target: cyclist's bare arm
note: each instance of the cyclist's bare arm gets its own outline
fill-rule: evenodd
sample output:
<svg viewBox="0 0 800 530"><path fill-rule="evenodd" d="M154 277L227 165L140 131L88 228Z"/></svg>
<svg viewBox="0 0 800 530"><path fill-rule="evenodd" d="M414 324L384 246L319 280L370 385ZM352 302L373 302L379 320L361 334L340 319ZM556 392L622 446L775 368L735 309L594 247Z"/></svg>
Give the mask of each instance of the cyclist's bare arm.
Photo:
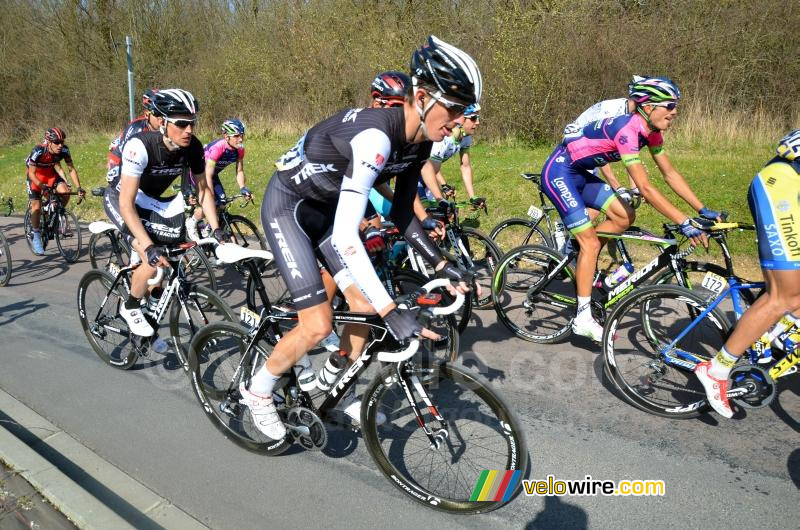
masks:
<svg viewBox="0 0 800 530"><path fill-rule="evenodd" d="M431 160L428 160L423 166L421 170L422 179L425 185L431 192L436 200L442 200L443 196L437 177L439 171L442 163Z"/></svg>
<svg viewBox="0 0 800 530"><path fill-rule="evenodd" d="M615 190L621 187L621 184L614 173L612 167L611 169L611 164L607 164L600 167L600 171L603 177L608 184Z"/></svg>
<svg viewBox="0 0 800 530"><path fill-rule="evenodd" d="M199 183L202 179L205 184L206 189L210 189L213 197L214 190L213 179L213 175L216 163L216 160L207 159L205 166L205 178L201 178L194 174L195 181ZM199 184L198 186L198 201L202 201L202 196L199 189Z"/></svg>
<svg viewBox="0 0 800 530"><path fill-rule="evenodd" d="M146 231L136 210L135 204L135 200L139 187L140 179L130 175L122 174L120 178L119 207L120 213L127 228L141 248L145 249L154 243ZM143 261L146 261L146 257L142 255Z"/></svg>
<svg viewBox="0 0 800 530"><path fill-rule="evenodd" d="M236 168L236 179L239 189L246 187L246 179L244 169L244 162L243 158L237 159ZM208 173L208 167L207 170Z"/></svg>
<svg viewBox="0 0 800 530"><path fill-rule="evenodd" d="M683 199L694 211L698 211L703 207L703 203L699 200L682 175L673 166L666 153L661 153L653 156L653 158L660 171L664 177L665 181L675 193Z"/></svg>
<svg viewBox="0 0 800 530"><path fill-rule="evenodd" d="M471 163L470 156L468 151L463 151L459 153L460 155L460 168L462 180L464 184L469 198L475 197L475 192L473 186L473 171Z"/></svg>
<svg viewBox="0 0 800 530"><path fill-rule="evenodd" d="M207 178L208 173L206 172L201 175L195 175L198 190L198 197L201 203L203 214L213 230L219 229L219 225L216 208L215 200L213 191L207 183L208 177ZM208 168L208 163L206 167Z"/></svg>
<svg viewBox="0 0 800 530"><path fill-rule="evenodd" d="M42 188L42 182L37 178L34 166L27 166L27 175L31 182L38 187Z"/></svg>
<svg viewBox="0 0 800 530"><path fill-rule="evenodd" d="M394 193L390 186L388 182L385 182L375 187L376 191L390 202L394 200Z"/></svg>
<svg viewBox="0 0 800 530"><path fill-rule="evenodd" d="M77 170L72 162L65 161L69 170L70 177L73 182L77 188L81 188L80 182ZM60 168L60 164L56 166ZM65 178L63 174L61 178Z"/></svg>
<svg viewBox="0 0 800 530"><path fill-rule="evenodd" d="M644 167L641 163L635 163L627 166L627 170L634 183L646 201L652 205L656 210L669 219L674 222L680 224L688 217L675 207L651 182Z"/></svg>

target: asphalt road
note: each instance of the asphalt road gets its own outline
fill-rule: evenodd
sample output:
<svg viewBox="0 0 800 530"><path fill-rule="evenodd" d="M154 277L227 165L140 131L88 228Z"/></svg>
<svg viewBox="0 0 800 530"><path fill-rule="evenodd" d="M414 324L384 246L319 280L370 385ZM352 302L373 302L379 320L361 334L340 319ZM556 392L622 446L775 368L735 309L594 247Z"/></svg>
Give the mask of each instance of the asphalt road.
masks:
<svg viewBox="0 0 800 530"><path fill-rule="evenodd" d="M9 287L0 288L0 387L165 498L212 528L293 526L406 527L425 524L443 527L599 527L644 525L660 528L725 526L730 527L797 528L800 475L800 377L789 378L773 405L727 422L710 415L695 420L669 421L638 411L613 394L605 382L597 348L582 339L544 348L510 336L491 310L478 312L462 339L462 355L473 361L513 405L525 426L531 464L530 479L584 479L649 479L665 481L665 497L541 497L520 495L506 507L485 516L457 517L437 512L407 500L375 469L358 435L348 431L332 432L330 446L322 453L293 452L273 459L249 453L226 440L205 418L182 372L166 366L157 354L127 373L103 364L88 345L79 324L75 301L78 280L89 267L87 258L69 267L52 251L42 258L33 256L22 239L21 218L0 218L0 224L9 236L15 269ZM242 299L231 284L222 284L232 304ZM109 505L124 504L124 499L109 499Z"/></svg>

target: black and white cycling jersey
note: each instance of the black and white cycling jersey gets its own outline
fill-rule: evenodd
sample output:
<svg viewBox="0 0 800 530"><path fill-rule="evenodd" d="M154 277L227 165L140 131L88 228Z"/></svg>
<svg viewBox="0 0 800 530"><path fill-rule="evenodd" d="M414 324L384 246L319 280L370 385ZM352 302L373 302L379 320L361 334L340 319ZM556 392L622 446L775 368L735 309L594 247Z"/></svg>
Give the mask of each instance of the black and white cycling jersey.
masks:
<svg viewBox="0 0 800 530"><path fill-rule="evenodd" d="M263 226L280 268L298 308L310 307L324 301L325 295L314 257L314 248L320 248L334 277L341 269L348 271L369 302L378 310L387 306L391 299L376 274L360 239L358 229L367 205L369 192L373 187L396 176L395 194L390 217L414 247L434 264L442 260L439 250L429 239L413 212L413 203L421 168L430 154L431 142L412 144L406 139L404 108L389 109L347 109L315 125L286 153L276 162L278 170L271 179L265 194L261 212ZM308 226L312 216L307 212L310 204L328 220L327 230L320 234L318 229ZM313 225L320 226L320 219L313 219ZM331 256L338 257L338 264Z"/></svg>

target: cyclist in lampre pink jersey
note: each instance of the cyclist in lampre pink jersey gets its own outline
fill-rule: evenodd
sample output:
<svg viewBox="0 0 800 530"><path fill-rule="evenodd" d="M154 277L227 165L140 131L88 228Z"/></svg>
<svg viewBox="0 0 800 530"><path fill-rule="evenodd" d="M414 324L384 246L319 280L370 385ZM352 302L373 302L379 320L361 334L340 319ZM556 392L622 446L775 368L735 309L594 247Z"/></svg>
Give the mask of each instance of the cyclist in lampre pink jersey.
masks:
<svg viewBox="0 0 800 530"><path fill-rule="evenodd" d="M707 237L651 183L640 157L640 148L648 147L658 168L671 188L700 215L709 219L719 218L719 212L705 208L683 177L673 166L664 153L662 132L670 127L676 115L681 92L672 80L661 77L651 77L632 84L629 95L635 104L635 112L590 123L584 127L579 135L565 137L562 142L546 160L542 174L543 189L579 245L576 272L578 307L572 327L574 333L600 342L603 329L592 317L590 309L590 298L597 257L606 240L598 239L597 231L620 233L629 227L636 216L628 204L618 200L611 186L592 173L595 168L621 160L644 198L666 217L681 225L681 230L693 243L707 245ZM607 218L595 228L590 221L587 206L604 212Z"/></svg>

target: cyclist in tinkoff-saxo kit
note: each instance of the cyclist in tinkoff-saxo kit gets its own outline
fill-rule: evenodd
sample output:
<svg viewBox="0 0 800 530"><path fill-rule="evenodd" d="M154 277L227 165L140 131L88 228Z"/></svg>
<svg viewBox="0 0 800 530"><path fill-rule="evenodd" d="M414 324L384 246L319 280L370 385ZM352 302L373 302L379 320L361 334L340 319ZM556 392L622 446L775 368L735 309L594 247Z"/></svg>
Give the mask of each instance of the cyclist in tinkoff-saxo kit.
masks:
<svg viewBox="0 0 800 530"><path fill-rule="evenodd" d="M225 191L219 175L226 167L235 163L236 167L236 179L240 189L240 193L247 198L251 197L251 191L247 188L244 167L245 150L244 145L245 126L240 119L233 118L223 122L221 128L224 136L207 144L204 149L206 164L205 174L207 189L213 190L216 204L226 197ZM203 211L199 208L195 208L192 216L188 217L186 221L187 234L190 239L195 240L201 239L197 229L197 224L203 217Z"/></svg>
<svg viewBox="0 0 800 530"><path fill-rule="evenodd" d="M681 93L674 81L663 77L650 77L633 84L628 93L635 104L635 112L590 123L584 127L579 135L566 137L545 162L542 174L543 189L579 245L576 270L577 312L572 324L573 333L587 337L596 342L601 340L603 328L591 315L591 293L598 255L606 240L598 238L597 231L620 233L630 226L635 218L635 212L626 201L619 200L609 184L592 173L595 168L620 160L643 197L659 212L680 226L681 232L695 244L707 245L707 236L684 214L671 203L650 181L640 157L641 148L647 146L666 182L681 198L703 217L710 219L719 219L719 212L706 208L693 192L683 176L674 168L664 151L662 132L669 128L677 114ZM606 219L595 228L590 219L587 207L606 213Z"/></svg>
<svg viewBox="0 0 800 530"><path fill-rule="evenodd" d="M66 163L72 180L78 189L79 195L83 197L84 191L81 187L78 173L75 167L68 147L65 143L66 134L60 127L52 127L45 131L44 142L35 146L26 160L26 185L31 210L32 246L34 254L43 255L44 251L40 228L41 212L41 194L43 190L54 190L58 193L69 193L70 185L66 183L64 172L60 164L62 160ZM65 206L69 201L69 195L63 195L62 202Z"/></svg>
<svg viewBox="0 0 800 530"><path fill-rule="evenodd" d="M800 215L800 128L782 138L777 148L777 155L760 170L751 183L748 192L748 203L756 225L760 263L766 284L766 293L758 298L744 313L726 342L713 359L698 364L695 368L695 374L704 386L709 402L715 411L727 419L734 415L727 396L729 375L733 367L746 350L780 321L786 325L777 328L778 334L797 322L800 311L800 252L798 226ZM794 333L791 337L796 344L800 340L800 336ZM778 337L768 336L767 342Z"/></svg>
<svg viewBox="0 0 800 530"><path fill-rule="evenodd" d="M319 250L352 311L379 313L392 335L401 343L418 336L435 337L429 330L422 330L412 311L395 305L372 266L358 232L372 187L396 176L396 182L390 218L418 251L433 265L438 275L455 281L460 292L468 291L469 277L447 262L426 235L412 209L421 167L428 158L432 142L448 136L463 117L464 109L481 98L482 78L474 60L463 51L431 35L424 46L414 51L411 61L412 86L402 106L385 109L356 108L344 110L312 127L276 164L278 170L268 183L261 209L262 220L269 244L298 311L299 324L281 338L266 363L251 378L240 385L241 396L259 430L272 439L282 439L287 433L272 400L272 391L277 380L332 330L332 312L317 265L315 248ZM367 342L368 328L350 324L342 331L340 359L356 359ZM343 405L346 415L357 419L360 402L353 396L354 401ZM334 368L341 375L343 366Z"/></svg>
<svg viewBox="0 0 800 530"><path fill-rule="evenodd" d="M202 142L193 135L199 105L190 92L177 88L157 91L153 98L153 113L164 120L158 131L146 131L135 134L126 141L122 151L122 162L119 176L107 187L104 199L104 209L111 222L119 229L142 259L142 264L134 270L129 295L120 312L133 334L146 337L153 336L154 330L141 313L141 300L147 292L147 280L154 277L158 266L169 267L162 245L181 243L184 239L184 201L181 193L171 197L161 197L177 178L186 179L190 169L197 178L203 210L214 231L214 237L219 241L223 241L223 233L219 228L213 194L206 193L204 173L205 167Z"/></svg>

